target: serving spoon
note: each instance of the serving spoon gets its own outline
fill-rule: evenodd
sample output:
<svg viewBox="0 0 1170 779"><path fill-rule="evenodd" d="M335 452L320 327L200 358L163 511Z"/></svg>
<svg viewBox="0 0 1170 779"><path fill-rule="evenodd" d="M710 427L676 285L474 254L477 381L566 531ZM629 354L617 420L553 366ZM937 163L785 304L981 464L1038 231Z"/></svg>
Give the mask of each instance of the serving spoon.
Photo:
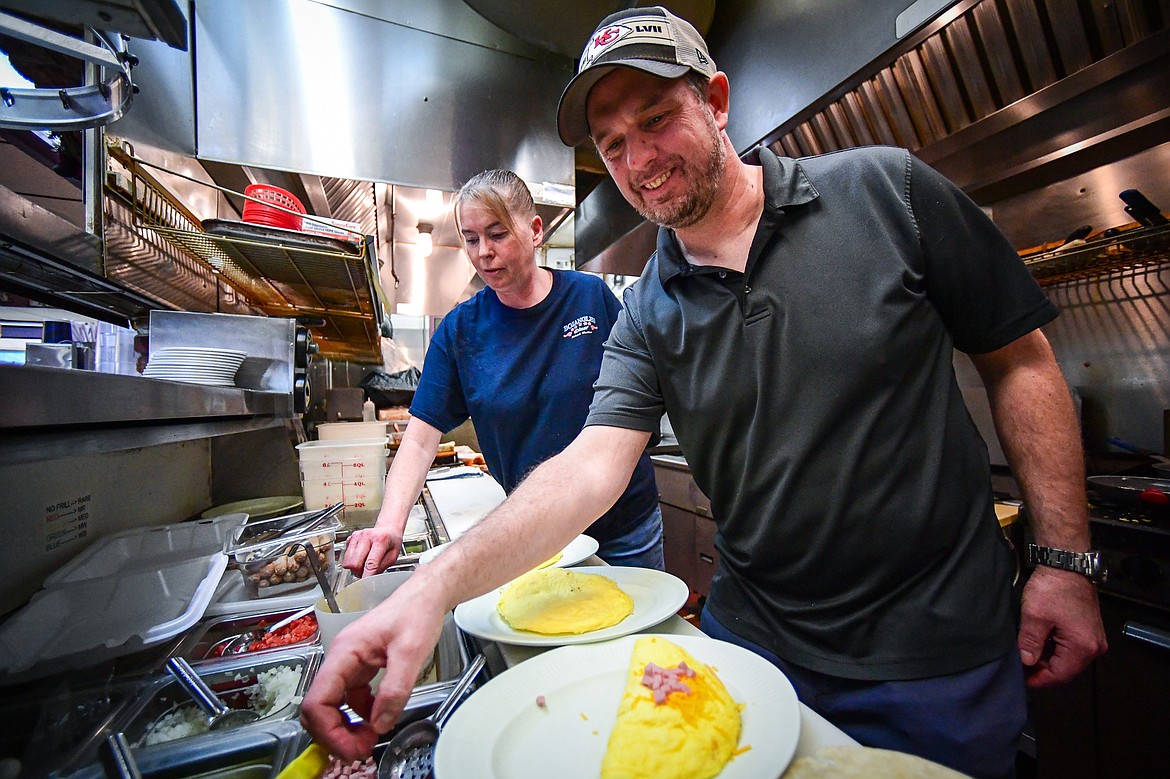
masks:
<svg viewBox="0 0 1170 779"><path fill-rule="evenodd" d="M194 670L185 658L175 656L168 659L166 666L167 670L184 690L205 713L208 717L209 730L214 731L239 726L253 722L260 718L259 712L251 709L234 709L227 706Z"/></svg>

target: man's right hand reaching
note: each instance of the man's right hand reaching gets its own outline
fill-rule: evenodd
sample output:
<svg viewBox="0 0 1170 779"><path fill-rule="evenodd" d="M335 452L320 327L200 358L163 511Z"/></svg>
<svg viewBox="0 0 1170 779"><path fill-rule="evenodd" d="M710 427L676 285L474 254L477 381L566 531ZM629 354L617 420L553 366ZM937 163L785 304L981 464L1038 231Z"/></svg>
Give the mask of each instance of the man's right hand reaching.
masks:
<svg viewBox="0 0 1170 779"><path fill-rule="evenodd" d="M407 703L419 672L433 651L441 633L445 614L449 608L442 587L424 583L425 576L412 576L388 598L368 613L341 631L333 641L301 705L301 722L317 742L346 761L363 759L371 753L379 736L391 730ZM339 710L346 703L365 721L354 726ZM369 686L376 674L383 668L387 671L374 695Z"/></svg>
<svg viewBox="0 0 1170 779"><path fill-rule="evenodd" d="M347 539L342 565L359 578L375 575L385 570L397 560L402 545L402 533L387 527L376 527L357 530Z"/></svg>

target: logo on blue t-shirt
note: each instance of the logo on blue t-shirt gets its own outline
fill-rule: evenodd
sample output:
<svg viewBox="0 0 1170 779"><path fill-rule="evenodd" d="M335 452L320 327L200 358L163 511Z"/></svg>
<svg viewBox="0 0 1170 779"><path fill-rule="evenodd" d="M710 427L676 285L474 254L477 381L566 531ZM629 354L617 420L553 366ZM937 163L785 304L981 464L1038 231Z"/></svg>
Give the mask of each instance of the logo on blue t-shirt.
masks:
<svg viewBox="0 0 1170 779"><path fill-rule="evenodd" d="M573 339L584 335L588 335L598 330L598 326L595 318L587 315L576 318L563 326L563 338Z"/></svg>

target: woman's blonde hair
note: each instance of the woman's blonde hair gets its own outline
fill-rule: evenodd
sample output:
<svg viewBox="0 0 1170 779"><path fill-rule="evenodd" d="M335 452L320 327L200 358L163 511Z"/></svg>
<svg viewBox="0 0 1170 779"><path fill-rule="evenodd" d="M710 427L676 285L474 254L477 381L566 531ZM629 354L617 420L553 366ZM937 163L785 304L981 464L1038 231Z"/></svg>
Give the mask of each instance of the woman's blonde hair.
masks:
<svg viewBox="0 0 1170 779"><path fill-rule="evenodd" d="M464 241L459 216L459 208L465 202L474 202L485 208L515 237L519 237L517 217L529 222L536 214L536 208L530 191L524 181L512 171L503 169L494 169L479 173L463 185L454 197L453 206L456 226L460 241Z"/></svg>

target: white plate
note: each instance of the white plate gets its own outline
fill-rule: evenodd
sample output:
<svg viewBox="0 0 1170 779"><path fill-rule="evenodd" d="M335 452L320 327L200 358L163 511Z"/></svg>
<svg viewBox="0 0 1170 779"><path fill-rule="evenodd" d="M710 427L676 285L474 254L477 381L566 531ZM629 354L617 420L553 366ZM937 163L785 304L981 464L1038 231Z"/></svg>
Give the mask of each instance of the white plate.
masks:
<svg viewBox="0 0 1170 779"><path fill-rule="evenodd" d="M298 495L286 495L284 496L267 496L243 500L212 507L204 511L200 516L204 519L219 517L223 515L242 512L248 514L251 521L267 519L291 513L303 506L303 498Z"/></svg>
<svg viewBox="0 0 1170 779"><path fill-rule="evenodd" d="M238 365L242 362L242 358L238 356L219 356L215 355L199 356L175 355L164 353L152 355L150 359L150 364L201 364L224 365Z"/></svg>
<svg viewBox="0 0 1170 779"><path fill-rule="evenodd" d="M204 380L225 380L229 381L234 380L234 373L229 372L221 373L201 371L155 371L148 374L149 377L158 378Z"/></svg>
<svg viewBox="0 0 1170 779"><path fill-rule="evenodd" d="M599 545L597 541L588 535L579 535L563 548L560 559L550 567L567 567L575 565L585 560L597 552ZM419 563L424 564L430 562L453 542L447 542L426 550L419 555Z"/></svg>
<svg viewBox="0 0 1170 779"><path fill-rule="evenodd" d="M231 366L224 367L208 366L155 366L152 364L147 366L144 372L148 370L152 373L175 372L186 372L232 376L238 371L238 368Z"/></svg>
<svg viewBox="0 0 1170 779"><path fill-rule="evenodd" d="M209 386L231 387L235 386L234 380L207 379L199 378L176 378L156 376L145 376L148 378L155 378L166 381L172 381L184 383L192 383Z"/></svg>
<svg viewBox="0 0 1170 779"><path fill-rule="evenodd" d="M634 612L617 624L607 628L574 635L547 635L515 630L501 619L496 609L502 588L458 605L454 612L455 623L462 629L484 639L522 646L555 646L590 643L627 635L656 625L675 614L686 603L690 588L680 579L661 570L613 566L586 566L574 569L576 572L600 574L611 579L633 599Z"/></svg>
<svg viewBox="0 0 1170 779"><path fill-rule="evenodd" d="M153 377L176 376L181 376L201 378L210 378L233 379L237 371L233 370L184 369L170 368L160 368L154 370L144 371L144 374Z"/></svg>
<svg viewBox="0 0 1170 779"><path fill-rule="evenodd" d="M239 363L234 362L230 363L217 363L198 361L166 361L159 359L150 361L147 367L156 370L164 369L171 370L207 370L226 371L237 370Z"/></svg>
<svg viewBox="0 0 1170 779"><path fill-rule="evenodd" d="M246 357L247 352L238 350L206 347L166 347L154 351L151 355L183 356L199 358L205 358L210 356L233 357L241 360Z"/></svg>
<svg viewBox="0 0 1170 779"><path fill-rule="evenodd" d="M235 371L180 370L176 369L161 369L155 371L143 372L150 377L165 378L217 379L226 380L230 380L234 379Z"/></svg>
<svg viewBox="0 0 1170 779"><path fill-rule="evenodd" d="M440 733L435 754L435 776L439 779L473 776L482 779L572 779L597 777L624 688L633 645L638 636L629 636L612 641L557 649L539 655L500 674L471 695L453 714ZM794 755L800 732L800 711L795 692L786 677L773 665L742 647L701 636L664 635L703 662L714 667L734 701L744 704L739 746L751 748L733 758L719 775L720 779L764 779L781 776ZM544 696L545 708L536 706L536 696Z"/></svg>

